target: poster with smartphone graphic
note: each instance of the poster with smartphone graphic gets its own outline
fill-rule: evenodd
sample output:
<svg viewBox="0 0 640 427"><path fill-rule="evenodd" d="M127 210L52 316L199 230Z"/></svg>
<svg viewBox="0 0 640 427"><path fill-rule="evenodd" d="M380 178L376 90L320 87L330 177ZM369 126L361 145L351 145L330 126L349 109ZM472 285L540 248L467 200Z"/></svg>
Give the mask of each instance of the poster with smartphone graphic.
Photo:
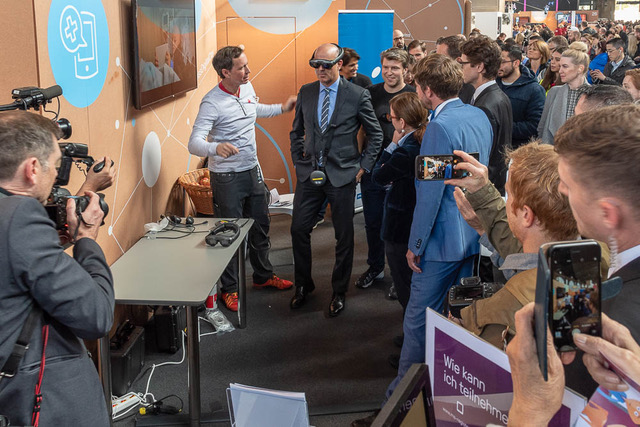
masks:
<svg viewBox="0 0 640 427"><path fill-rule="evenodd" d="M513 398L513 391L509 361L506 353L497 348L432 310L428 309L426 324L426 352L425 359L429 368L433 393L435 417L438 427L507 425L509 409ZM574 425L586 404L586 399L566 388L562 406L548 425L554 427L569 427Z"/></svg>
<svg viewBox="0 0 640 427"><path fill-rule="evenodd" d="M64 96L74 107L83 108L89 106L97 99L103 88L109 64L109 31L105 11L102 3L98 0L53 0L49 12L47 33L48 41L49 60L56 83L62 87Z"/></svg>

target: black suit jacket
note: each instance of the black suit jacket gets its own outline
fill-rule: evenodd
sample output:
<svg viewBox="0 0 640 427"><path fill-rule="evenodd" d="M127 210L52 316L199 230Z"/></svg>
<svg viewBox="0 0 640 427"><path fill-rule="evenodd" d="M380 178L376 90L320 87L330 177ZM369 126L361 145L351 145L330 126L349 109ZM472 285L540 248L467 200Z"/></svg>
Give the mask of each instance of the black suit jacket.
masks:
<svg viewBox="0 0 640 427"><path fill-rule="evenodd" d="M367 90L350 83L340 76L340 81L335 106L326 131L321 133L317 117L317 109L319 97L319 81L302 86L298 95L293 124L290 134L292 160L296 169L298 181L305 182L315 168L315 155L331 140L331 147L326 159L325 171L329 180L334 187L341 187L353 182L360 168L370 171L372 170L382 143L383 135L372 107L370 95ZM358 149L357 134L361 125L370 139L361 156Z"/></svg>
<svg viewBox="0 0 640 427"><path fill-rule="evenodd" d="M38 304L46 315L39 318L29 342L29 349L21 361L18 373L13 378L4 378L0 387L0 413L9 416L14 425L30 425L34 404L34 385L37 379L43 344L41 326L46 322L50 325L46 353L46 366L42 388L45 397L40 418L40 425L86 425L88 419L93 426L110 426L100 380L81 339L97 339L109 333L113 322L114 302L113 279L102 250L93 239L80 238L73 247L73 259L63 251L56 231L43 206L34 198L23 196L4 197L0 195L0 309L4 320L0 324L0 366L4 365L33 306Z"/></svg>
<svg viewBox="0 0 640 427"><path fill-rule="evenodd" d="M420 143L412 133L407 137L402 146L398 147L392 154L383 150L381 156L372 172L372 178L375 183L382 186L390 185L387 189L384 204L384 213L381 234L383 240L388 241L407 244L409 240L414 209L416 204L416 192L414 183L415 177L415 159L420 153Z"/></svg>
<svg viewBox="0 0 640 427"><path fill-rule="evenodd" d="M512 140L513 118L511 103L508 97L500 88L496 83L487 88L478 96L473 105L480 108L484 111L492 125L494 137L490 155L488 167L489 171L489 178L503 196L507 167L504 160L505 149L512 147Z"/></svg>
<svg viewBox="0 0 640 427"><path fill-rule="evenodd" d="M636 342L640 342L640 258L636 258L613 275L618 276L623 280L623 285L619 294L607 300L603 301L602 307L602 311L610 317L628 328Z"/></svg>

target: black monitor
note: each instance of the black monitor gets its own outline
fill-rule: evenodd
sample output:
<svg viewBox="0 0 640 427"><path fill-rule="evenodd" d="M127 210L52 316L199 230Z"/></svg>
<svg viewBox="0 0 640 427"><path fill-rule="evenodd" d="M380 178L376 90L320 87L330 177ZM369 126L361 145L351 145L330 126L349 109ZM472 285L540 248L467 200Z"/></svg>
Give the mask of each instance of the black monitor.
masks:
<svg viewBox="0 0 640 427"><path fill-rule="evenodd" d="M433 399L431 390L429 373L427 365L423 364L413 364L402 379L372 424L372 427L436 427L435 416L433 408Z"/></svg>
<svg viewBox="0 0 640 427"><path fill-rule="evenodd" d="M132 77L134 84L134 106L139 109L159 101L196 88L197 83L195 0L132 0L134 73Z"/></svg>

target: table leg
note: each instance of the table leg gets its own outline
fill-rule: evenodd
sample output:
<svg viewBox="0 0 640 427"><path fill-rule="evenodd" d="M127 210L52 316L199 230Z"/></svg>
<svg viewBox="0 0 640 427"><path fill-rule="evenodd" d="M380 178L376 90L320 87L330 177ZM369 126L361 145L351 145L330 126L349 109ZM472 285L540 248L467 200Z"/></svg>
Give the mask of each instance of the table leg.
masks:
<svg viewBox="0 0 640 427"><path fill-rule="evenodd" d="M200 374L199 351L199 330L197 310L197 306L186 306L187 316L187 342L189 381L189 412L190 426L200 426L201 411L200 390Z"/></svg>
<svg viewBox="0 0 640 427"><path fill-rule="evenodd" d="M246 272L245 268L246 248L246 241L247 237L245 237L245 242L241 243L237 252L238 262L238 276L239 304L238 315L239 323L239 328L242 329L246 327Z"/></svg>
<svg viewBox="0 0 640 427"><path fill-rule="evenodd" d="M109 334L107 334L98 341L98 346L101 380L106 400L107 408L107 412L110 421L110 425L113 425L111 396L112 392L110 353L110 345Z"/></svg>

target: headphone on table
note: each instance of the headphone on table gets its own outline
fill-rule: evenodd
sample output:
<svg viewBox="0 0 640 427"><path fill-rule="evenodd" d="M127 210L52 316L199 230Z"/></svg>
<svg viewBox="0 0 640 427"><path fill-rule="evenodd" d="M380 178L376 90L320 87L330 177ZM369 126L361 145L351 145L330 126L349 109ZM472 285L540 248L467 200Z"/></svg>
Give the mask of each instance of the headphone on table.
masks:
<svg viewBox="0 0 640 427"><path fill-rule="evenodd" d="M192 216L188 216L184 219L186 223L182 224L182 222L183 218L176 215L174 215L170 213L166 213L165 215L161 215L161 219L166 217L169 221L170 225L177 227L190 227L194 226L194 219Z"/></svg>
<svg viewBox="0 0 640 427"><path fill-rule="evenodd" d="M223 222L212 229L209 233L205 238L205 243L209 246L216 246L218 242L224 247L228 247L239 237L240 233L240 226L233 222ZM230 231L233 234L229 234Z"/></svg>

